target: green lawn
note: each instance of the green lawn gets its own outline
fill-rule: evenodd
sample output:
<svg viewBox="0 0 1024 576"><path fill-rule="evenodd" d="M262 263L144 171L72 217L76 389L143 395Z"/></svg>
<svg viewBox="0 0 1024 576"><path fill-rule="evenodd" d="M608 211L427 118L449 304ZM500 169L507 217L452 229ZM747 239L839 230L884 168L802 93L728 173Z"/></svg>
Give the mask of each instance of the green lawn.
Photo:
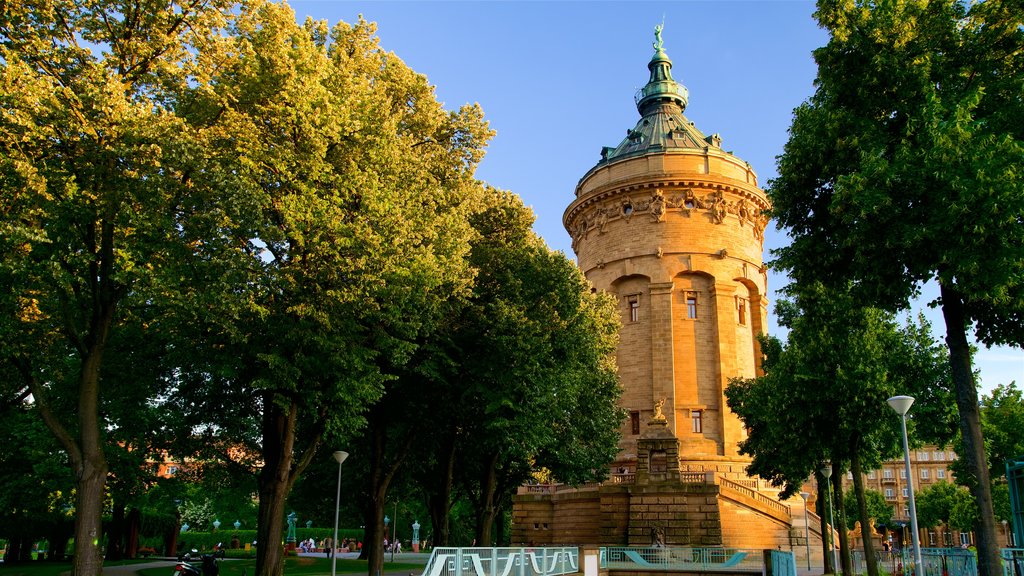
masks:
<svg viewBox="0 0 1024 576"><path fill-rule="evenodd" d="M0 576L67 576L70 572L70 564L66 562L61 563L49 562L31 562L12 566L0 565ZM331 574L331 561L325 558L301 557L290 557L285 560L284 573L288 576L324 576ZM254 575L255 559L223 561L219 562L220 576L250 576ZM337 573L367 573L367 562L358 560L337 559ZM423 564L391 563L385 562L384 571L402 571L420 573L423 569ZM173 566L168 566L144 569L137 572L138 576L172 576ZM152 560L133 560L118 562L107 562L104 566L144 563Z"/></svg>

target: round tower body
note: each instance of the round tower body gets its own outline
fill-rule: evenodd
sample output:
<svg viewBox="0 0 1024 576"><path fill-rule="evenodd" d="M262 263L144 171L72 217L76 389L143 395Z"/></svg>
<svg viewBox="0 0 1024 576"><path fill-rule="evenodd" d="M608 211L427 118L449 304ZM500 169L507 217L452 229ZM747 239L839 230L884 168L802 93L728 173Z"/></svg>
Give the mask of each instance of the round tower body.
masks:
<svg viewBox="0 0 1024 576"><path fill-rule="evenodd" d="M622 432L618 470L627 472L638 457L637 442L651 421L667 421L667 430L679 441L680 470L713 470L742 474L737 444L746 436L741 422L726 406L724 391L731 378L757 376L761 359L757 337L767 326L766 274L762 258L768 201L750 164L723 150L718 135L705 136L683 114L689 94L671 78L671 61L659 45L649 65L651 81L635 95L641 118L617 147L603 149L600 162L582 177L563 219L582 269L594 287L618 298L622 322L617 360L623 390L622 405L629 413Z"/></svg>

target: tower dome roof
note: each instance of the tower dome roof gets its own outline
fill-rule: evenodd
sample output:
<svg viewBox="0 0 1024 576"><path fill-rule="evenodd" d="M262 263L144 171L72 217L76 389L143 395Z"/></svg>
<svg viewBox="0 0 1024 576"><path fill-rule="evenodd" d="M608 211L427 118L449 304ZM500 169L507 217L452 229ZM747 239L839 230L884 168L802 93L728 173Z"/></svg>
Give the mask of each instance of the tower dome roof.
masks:
<svg viewBox="0 0 1024 576"><path fill-rule="evenodd" d="M653 44L655 52L648 65L650 76L648 81L636 94L634 99L641 118L633 128L628 130L625 138L615 147L603 147L600 164L619 158L646 154L652 152L663 152L675 149L704 149L710 147L720 148L721 140L717 134L707 136L694 126L683 114L688 102L688 89L674 80L671 73L672 62L663 47L660 25L655 28L656 40Z"/></svg>

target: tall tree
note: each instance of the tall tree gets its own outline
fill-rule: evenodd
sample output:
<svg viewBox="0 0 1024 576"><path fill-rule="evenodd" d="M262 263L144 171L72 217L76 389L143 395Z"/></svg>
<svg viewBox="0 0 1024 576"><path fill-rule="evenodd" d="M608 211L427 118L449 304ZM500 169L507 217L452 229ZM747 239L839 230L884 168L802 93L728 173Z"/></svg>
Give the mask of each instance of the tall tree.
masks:
<svg viewBox="0 0 1024 576"><path fill-rule="evenodd" d="M537 466L546 468L560 481L575 484L598 478L616 453L617 427L623 417L615 404L620 392L612 360L618 320L607 297L593 293L577 268L562 254L550 251L532 231L533 213L513 194L489 188L481 210L470 218L476 233L469 260L476 273L473 289L436 344L435 385L421 400L430 408L423 417L437 437L435 442L417 442L417 448L430 448L430 456L416 473L424 479L435 542L445 542L449 513L458 493L468 495L475 511L475 538L479 543L493 542L492 528L510 507L512 495Z"/></svg>
<svg viewBox="0 0 1024 576"><path fill-rule="evenodd" d="M769 183L774 215L793 243L780 251L780 264L798 283L819 279L832 286L854 281L862 301L888 309L904 309L925 281L937 281L960 417L964 457L980 480L973 491L981 510L978 532L980 576L994 576L999 570L995 525L967 333L971 329L982 344L1024 345L1024 251L1024 173L1019 169L1024 147L1024 11L1017 0L974 2L935 0L870 1L866 0L820 0L815 17L832 34L828 45L814 52L819 68L814 97L797 108L784 154L779 158L779 177Z"/></svg>
<svg viewBox="0 0 1024 576"><path fill-rule="evenodd" d="M206 444L234 454L258 455L258 536L257 575L281 574L283 525L287 495L327 437L350 436L385 407L375 407L393 383L399 382L424 337L440 322L444 301L468 289L472 277L465 258L470 230L467 217L480 187L471 177L490 133L477 106L445 112L425 78L379 47L372 24L296 23L294 12L285 5L255 1L244 4L225 34L210 36L198 54L193 83L181 96L176 109L207 142L211 162L202 179L226 178L238 187L235 196L207 209L208 219L189 231L206 251L190 261L208 277L210 285L183 298L182 314L194 313L198 353L184 363L177 396L184 413L192 406ZM382 532L382 504L366 519L368 542ZM371 545L371 573L381 567ZM229 443L251 442L241 451ZM363 453L373 461L372 445Z"/></svg>
<svg viewBox="0 0 1024 576"><path fill-rule="evenodd" d="M73 575L88 576L100 573L101 516L107 475L104 366L117 351L110 348L113 334L138 320L135 309L160 309L189 275L167 256L189 250L178 233L181 200L193 193L182 176L194 162L195 144L187 127L166 105L168 90L189 80L177 72L195 53L194 39L225 20L228 10L221 0L197 3L168 0L154 3L20 0L6 3L0 14L0 229L0 282L14 293L4 295L0 335L0 362L15 367L41 417L67 454L75 479L75 549Z"/></svg>
<svg viewBox="0 0 1024 576"><path fill-rule="evenodd" d="M791 329L786 347L767 346L772 356L765 361L765 375L756 379L735 381L726 391L729 406L742 418L750 431L740 450L754 457L749 470L785 488L784 494L794 494L808 476L826 460L848 464L853 475L858 517L862 526L870 526L871 512L861 474L898 452L897 420L884 401L897 393L910 393L923 399L917 410L930 414L921 421L930 421L920 432L939 434L949 426L948 397L941 392L949 387L944 352L931 340L927 323L899 328L893 319L876 309L862 308L848 292L827 290L821 284L791 285L788 290L796 299L780 305L780 319ZM877 573L869 539L865 539L868 572ZM850 567L844 550L844 573Z"/></svg>

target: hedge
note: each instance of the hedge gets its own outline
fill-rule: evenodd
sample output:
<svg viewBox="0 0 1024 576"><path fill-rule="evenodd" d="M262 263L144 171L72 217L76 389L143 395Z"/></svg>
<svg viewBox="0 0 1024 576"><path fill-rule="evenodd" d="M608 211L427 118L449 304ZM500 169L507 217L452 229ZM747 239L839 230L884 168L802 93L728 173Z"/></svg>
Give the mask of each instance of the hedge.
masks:
<svg viewBox="0 0 1024 576"><path fill-rule="evenodd" d="M232 546L232 542L237 536L239 547L243 550L246 542L252 543L256 538L256 530L237 530L229 529L212 532L187 531L178 535L177 544L179 552L195 548L201 551L210 551L219 543L229 550ZM333 528L311 528L297 527L296 532L297 541L305 540L311 537L319 544L321 540L333 537ZM338 529L338 540L351 539L362 540L364 533L362 529Z"/></svg>

